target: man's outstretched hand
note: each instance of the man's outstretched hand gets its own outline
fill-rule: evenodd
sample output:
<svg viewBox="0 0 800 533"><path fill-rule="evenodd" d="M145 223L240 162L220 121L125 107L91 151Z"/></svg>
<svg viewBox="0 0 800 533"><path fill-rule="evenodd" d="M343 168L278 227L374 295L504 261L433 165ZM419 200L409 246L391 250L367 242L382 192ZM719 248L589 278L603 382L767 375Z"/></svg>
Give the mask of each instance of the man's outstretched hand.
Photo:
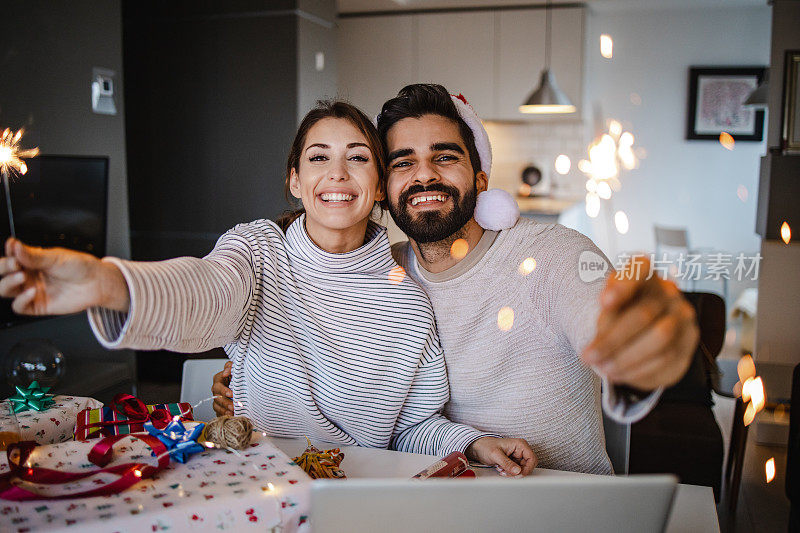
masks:
<svg viewBox="0 0 800 533"><path fill-rule="evenodd" d="M608 278L606 286L600 296L601 311L598 319L596 336L583 351L582 359L613 384L626 385L642 391L650 391L662 386L667 387L675 384L681 379L689 367L699 339L699 330L694 309L686 300L674 283L652 275L650 261L644 257L634 257L625 268Z"/></svg>
<svg viewBox="0 0 800 533"><path fill-rule="evenodd" d="M469 459L488 465L495 466L502 476L525 476L530 474L538 463L537 457L527 441L519 438L506 438L482 437L472 443L466 450L466 454Z"/></svg>
<svg viewBox="0 0 800 533"><path fill-rule="evenodd" d="M232 399L233 394L230 388L229 389L232 364L232 361L227 361L224 366L223 370L215 374L213 378L212 389L212 393L215 397L214 399L213 408L217 416L234 416L234 407Z"/></svg>

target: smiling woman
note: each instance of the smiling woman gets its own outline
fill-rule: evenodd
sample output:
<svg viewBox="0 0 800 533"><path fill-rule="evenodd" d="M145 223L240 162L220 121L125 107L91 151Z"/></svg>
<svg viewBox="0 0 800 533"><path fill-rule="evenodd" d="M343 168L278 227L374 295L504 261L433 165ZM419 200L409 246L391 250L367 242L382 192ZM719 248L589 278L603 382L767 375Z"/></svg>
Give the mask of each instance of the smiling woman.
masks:
<svg viewBox="0 0 800 533"><path fill-rule="evenodd" d="M288 199L289 195L302 201L303 208L286 214L277 223L285 231L302 213L306 213L306 229L314 243L329 252L344 253L362 245L370 215L376 203L384 199L386 187L384 153L376 131L366 116L356 108L343 102L319 102L317 107L308 113L300 125L287 159L285 191Z"/></svg>

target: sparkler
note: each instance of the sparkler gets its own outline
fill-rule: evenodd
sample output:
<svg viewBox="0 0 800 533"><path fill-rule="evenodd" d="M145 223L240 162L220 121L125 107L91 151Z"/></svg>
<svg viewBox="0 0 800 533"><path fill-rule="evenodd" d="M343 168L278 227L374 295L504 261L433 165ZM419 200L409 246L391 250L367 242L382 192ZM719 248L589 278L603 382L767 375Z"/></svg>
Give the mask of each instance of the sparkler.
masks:
<svg viewBox="0 0 800 533"><path fill-rule="evenodd" d="M0 170L4 187L9 220L10 232L11 236L15 237L15 230L11 200L10 195L9 178L10 174L15 173L23 176L27 171L27 166L22 158L31 158L36 156L39 152L38 148L22 150L19 144L24 133L24 129L20 129L15 134L11 129L5 129L0 137Z"/></svg>

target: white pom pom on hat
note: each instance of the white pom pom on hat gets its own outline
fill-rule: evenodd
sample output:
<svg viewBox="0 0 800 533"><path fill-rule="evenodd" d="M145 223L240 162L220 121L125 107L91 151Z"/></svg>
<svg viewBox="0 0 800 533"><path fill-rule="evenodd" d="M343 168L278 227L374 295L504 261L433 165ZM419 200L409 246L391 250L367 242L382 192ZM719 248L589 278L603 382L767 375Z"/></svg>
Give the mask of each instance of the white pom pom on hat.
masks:
<svg viewBox="0 0 800 533"><path fill-rule="evenodd" d="M511 228L515 225L520 215L519 209L516 201L512 195L506 191L494 188L483 192L478 195L474 216L477 223L483 228L489 230L498 231Z"/></svg>

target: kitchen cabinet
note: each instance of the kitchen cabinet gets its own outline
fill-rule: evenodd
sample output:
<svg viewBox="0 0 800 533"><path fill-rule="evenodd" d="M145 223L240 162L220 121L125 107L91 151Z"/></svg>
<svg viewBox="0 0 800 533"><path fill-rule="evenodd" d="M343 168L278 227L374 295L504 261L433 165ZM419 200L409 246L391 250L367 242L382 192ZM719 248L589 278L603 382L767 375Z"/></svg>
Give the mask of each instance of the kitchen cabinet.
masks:
<svg viewBox="0 0 800 533"><path fill-rule="evenodd" d="M498 34L497 39L495 90L494 106L491 117L498 120L553 120L554 115L523 115L517 109L538 85L545 62L545 38L546 14L543 9L501 10L495 14L499 18L496 28ZM584 8L560 8L552 10L551 53L551 69L560 87L578 109L575 113L558 117L562 120L580 120L583 89Z"/></svg>
<svg viewBox="0 0 800 533"><path fill-rule="evenodd" d="M417 67L415 55L417 33L415 15L393 15L346 18L342 18L338 20L337 50L338 95L356 105L372 118L379 112L383 103L396 94L404 86L417 81L416 72Z"/></svg>
<svg viewBox="0 0 800 533"><path fill-rule="evenodd" d="M494 12L480 12L418 15L419 72L420 81L440 83L456 94L463 93L479 114L493 113L494 107L494 78L493 74L494 52Z"/></svg>
<svg viewBox="0 0 800 533"><path fill-rule="evenodd" d="M544 9L511 9L404 15L340 17L338 34L339 94L373 115L378 112L383 102L408 83L425 82L441 83L450 90L463 93L483 119L525 121L580 120L583 91L583 70L585 8L553 8L551 67L560 86L578 108L576 113L568 115L526 115L519 113L518 107L537 85L545 62L545 28L546 14Z"/></svg>

